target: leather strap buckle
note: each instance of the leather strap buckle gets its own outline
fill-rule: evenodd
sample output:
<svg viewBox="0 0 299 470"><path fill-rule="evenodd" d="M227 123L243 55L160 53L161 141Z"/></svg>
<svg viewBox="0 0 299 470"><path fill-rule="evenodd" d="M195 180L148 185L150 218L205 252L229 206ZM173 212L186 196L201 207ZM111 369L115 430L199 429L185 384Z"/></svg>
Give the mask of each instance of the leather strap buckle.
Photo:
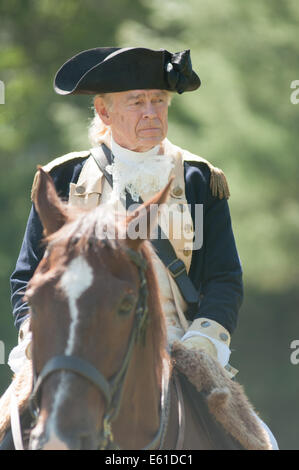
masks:
<svg viewBox="0 0 299 470"><path fill-rule="evenodd" d="M181 259L176 258L168 265L167 266L173 278L175 279L186 271L186 269L185 265Z"/></svg>

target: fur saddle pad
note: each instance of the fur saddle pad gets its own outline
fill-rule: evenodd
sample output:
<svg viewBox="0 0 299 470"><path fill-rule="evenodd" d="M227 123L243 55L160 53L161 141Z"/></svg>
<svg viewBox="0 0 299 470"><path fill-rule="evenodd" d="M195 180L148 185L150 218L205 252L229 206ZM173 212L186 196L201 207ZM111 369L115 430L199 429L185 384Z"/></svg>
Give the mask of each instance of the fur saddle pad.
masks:
<svg viewBox="0 0 299 470"><path fill-rule="evenodd" d="M203 351L195 351L187 350L179 341L175 341L172 347L172 354L174 365L181 373L185 375L198 391L202 393L206 398L209 411L228 433L234 437L246 450L271 450L272 448L269 437L254 413L254 410L247 397L241 385L231 379L225 370L221 367L217 361Z"/></svg>

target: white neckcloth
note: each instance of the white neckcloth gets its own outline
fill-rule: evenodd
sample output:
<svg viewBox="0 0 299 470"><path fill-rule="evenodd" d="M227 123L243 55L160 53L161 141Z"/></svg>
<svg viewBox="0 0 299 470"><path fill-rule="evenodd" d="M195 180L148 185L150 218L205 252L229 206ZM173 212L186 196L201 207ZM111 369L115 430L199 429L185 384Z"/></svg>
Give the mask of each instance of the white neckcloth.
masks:
<svg viewBox="0 0 299 470"><path fill-rule="evenodd" d="M107 171L111 173L113 178L113 188L112 199L118 199L124 197L126 188L133 200L138 202L140 196L145 193L155 193L161 190L168 183L171 170L174 165L171 157L164 155L158 155L160 148L160 144L145 152L136 152L122 147L117 144L111 136L111 150L114 156L114 160L112 164L107 167Z"/></svg>

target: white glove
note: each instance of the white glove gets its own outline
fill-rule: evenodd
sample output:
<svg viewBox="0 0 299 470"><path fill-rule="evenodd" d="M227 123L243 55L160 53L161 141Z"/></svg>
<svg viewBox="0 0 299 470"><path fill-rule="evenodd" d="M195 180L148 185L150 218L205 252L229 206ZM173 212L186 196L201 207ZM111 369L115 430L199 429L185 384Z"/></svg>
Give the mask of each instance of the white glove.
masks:
<svg viewBox="0 0 299 470"><path fill-rule="evenodd" d="M25 362L29 359L31 359L31 352L32 334L30 330L30 317L23 322L20 328L18 339L18 345L12 349L9 355L8 360L8 364L11 369L14 373L18 373L22 368Z"/></svg>
<svg viewBox="0 0 299 470"><path fill-rule="evenodd" d="M231 352L229 348L230 340L230 334L224 327L215 321L205 318L200 318L195 320L194 320L181 340L183 344L187 349L198 350L202 349L213 357L218 360L220 364L224 367L228 364Z"/></svg>

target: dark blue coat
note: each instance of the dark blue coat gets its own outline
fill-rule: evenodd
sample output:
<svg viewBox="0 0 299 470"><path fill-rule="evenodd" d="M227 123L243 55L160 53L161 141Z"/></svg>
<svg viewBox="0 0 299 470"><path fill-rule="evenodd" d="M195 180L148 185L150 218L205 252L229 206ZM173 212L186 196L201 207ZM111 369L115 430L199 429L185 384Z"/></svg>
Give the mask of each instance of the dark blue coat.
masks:
<svg viewBox="0 0 299 470"><path fill-rule="evenodd" d="M191 213L194 221L194 214L192 214L192 204L203 204L203 244L201 249L193 251L189 276L199 290L201 297L201 303L194 318L201 317L209 318L222 324L231 334L236 327L238 311L241 305L243 296L242 273L240 261L237 252L232 228L228 203L226 199L220 199L212 196L210 188L210 171L206 164L202 163L185 163L186 198L191 207ZM11 285L13 313L15 324L18 328L28 313L28 305L23 300L23 293L37 266L43 255L43 249L41 245L42 231L42 226L34 206L32 206L27 225L20 253L14 271L11 276ZM59 195L66 200L68 196L70 183L76 183L87 156L66 162L50 171Z"/></svg>

